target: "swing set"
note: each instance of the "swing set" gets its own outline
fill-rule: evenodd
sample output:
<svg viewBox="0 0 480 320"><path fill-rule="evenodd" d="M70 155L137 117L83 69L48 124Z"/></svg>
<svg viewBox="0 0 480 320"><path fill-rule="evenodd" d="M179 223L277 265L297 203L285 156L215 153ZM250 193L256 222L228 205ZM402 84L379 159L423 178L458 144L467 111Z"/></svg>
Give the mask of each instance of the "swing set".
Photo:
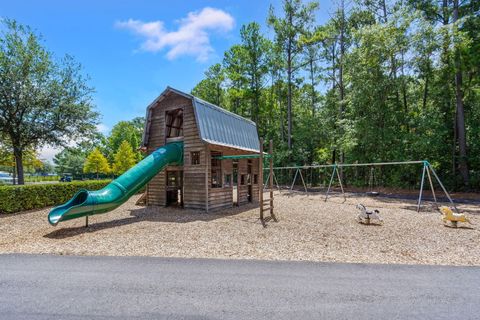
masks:
<svg viewBox="0 0 480 320"><path fill-rule="evenodd" d="M376 183L375 168L376 167L402 165L422 165L422 170L419 194L417 204L417 211L419 213L423 196L423 192L426 178L428 178L428 181L436 207L438 208L438 202L434 187L432 176L437 182L453 208L458 212L458 210L454 202L434 169L428 161L425 160L421 161L386 162L368 163L338 164L324 165L302 166L280 167L275 167L267 174L267 181L269 181L271 174L272 176L278 191L282 192L274 170L282 172L286 170L290 172L296 171L295 172L292 183L288 188L289 192L293 192L295 184L297 180L301 181L304 190L307 195L309 194L302 171L310 169L311 171L311 181L313 181L313 171L316 169L327 169L332 168L329 181L324 200L327 201L332 190L332 186L335 179L337 179L344 200L346 200L346 196L342 181L340 172L343 168L356 167L370 167L369 188L367 195L374 196L379 194L373 190ZM267 187L267 184L265 184L264 191Z"/></svg>

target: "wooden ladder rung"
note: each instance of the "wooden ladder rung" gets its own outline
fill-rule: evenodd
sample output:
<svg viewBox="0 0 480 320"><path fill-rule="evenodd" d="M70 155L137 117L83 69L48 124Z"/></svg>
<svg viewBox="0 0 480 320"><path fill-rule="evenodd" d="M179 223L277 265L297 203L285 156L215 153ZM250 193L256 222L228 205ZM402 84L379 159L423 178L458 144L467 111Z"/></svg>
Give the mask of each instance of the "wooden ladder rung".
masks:
<svg viewBox="0 0 480 320"><path fill-rule="evenodd" d="M263 202L264 203L270 202L272 199L264 199Z"/></svg>
<svg viewBox="0 0 480 320"><path fill-rule="evenodd" d="M262 210L266 211L274 208L272 207L264 207L266 208L262 208Z"/></svg>

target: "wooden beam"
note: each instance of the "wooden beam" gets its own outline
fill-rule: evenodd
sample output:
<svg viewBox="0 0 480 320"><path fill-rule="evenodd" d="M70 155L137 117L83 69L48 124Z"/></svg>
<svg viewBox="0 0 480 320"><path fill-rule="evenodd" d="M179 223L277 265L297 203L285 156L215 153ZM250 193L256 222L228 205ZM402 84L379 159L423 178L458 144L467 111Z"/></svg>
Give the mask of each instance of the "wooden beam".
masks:
<svg viewBox="0 0 480 320"><path fill-rule="evenodd" d="M260 219L264 227L266 226L265 224L263 210L263 201L264 203L263 196L263 182L264 184L263 177L263 142L264 144L263 138L260 138L260 144L259 173L259 182L261 182L259 190L259 194L260 212Z"/></svg>
<svg viewBox="0 0 480 320"><path fill-rule="evenodd" d="M270 174L269 180L270 192L270 215L272 219L276 222L279 222L274 214L273 205L274 198L273 191L273 140L269 140L269 150Z"/></svg>

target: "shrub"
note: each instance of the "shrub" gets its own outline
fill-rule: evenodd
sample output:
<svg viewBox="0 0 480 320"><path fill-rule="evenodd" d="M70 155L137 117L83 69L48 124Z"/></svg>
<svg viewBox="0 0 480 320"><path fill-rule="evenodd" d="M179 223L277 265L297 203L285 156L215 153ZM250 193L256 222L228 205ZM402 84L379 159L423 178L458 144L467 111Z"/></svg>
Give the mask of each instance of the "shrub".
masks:
<svg viewBox="0 0 480 320"><path fill-rule="evenodd" d="M37 209L46 207L59 205L67 201L77 192L81 189L93 190L97 190L102 188L108 184L111 180L93 180L91 181L82 181L67 183L44 184L13 186L0 186L0 214L7 213L13 213L26 210Z"/></svg>

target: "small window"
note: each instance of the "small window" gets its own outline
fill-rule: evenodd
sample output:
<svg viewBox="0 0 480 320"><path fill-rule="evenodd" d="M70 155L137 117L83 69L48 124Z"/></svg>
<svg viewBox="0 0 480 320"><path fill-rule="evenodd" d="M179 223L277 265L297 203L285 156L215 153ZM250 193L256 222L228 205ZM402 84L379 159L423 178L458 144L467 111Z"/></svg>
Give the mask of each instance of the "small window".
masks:
<svg viewBox="0 0 480 320"><path fill-rule="evenodd" d="M222 174L221 161L220 159L216 159L216 157L221 157L222 155L221 153L217 152L211 152L211 187L214 188L221 188L222 186Z"/></svg>
<svg viewBox="0 0 480 320"><path fill-rule="evenodd" d="M191 152L191 164L194 165L199 165L200 163L200 152L198 151L194 151L196 152Z"/></svg>
<svg viewBox="0 0 480 320"><path fill-rule="evenodd" d="M239 184L244 185L245 183L245 175L241 175L241 183Z"/></svg>
<svg viewBox="0 0 480 320"><path fill-rule="evenodd" d="M231 187L231 179L232 175L230 174L226 174L225 176L224 183L224 187Z"/></svg>
<svg viewBox="0 0 480 320"><path fill-rule="evenodd" d="M252 183L257 184L258 184L258 176L256 173L254 176L254 180L253 178L254 182Z"/></svg>
<svg viewBox="0 0 480 320"><path fill-rule="evenodd" d="M170 187L176 187L181 186L182 182L180 181L182 180L181 171L167 171L167 186Z"/></svg>

